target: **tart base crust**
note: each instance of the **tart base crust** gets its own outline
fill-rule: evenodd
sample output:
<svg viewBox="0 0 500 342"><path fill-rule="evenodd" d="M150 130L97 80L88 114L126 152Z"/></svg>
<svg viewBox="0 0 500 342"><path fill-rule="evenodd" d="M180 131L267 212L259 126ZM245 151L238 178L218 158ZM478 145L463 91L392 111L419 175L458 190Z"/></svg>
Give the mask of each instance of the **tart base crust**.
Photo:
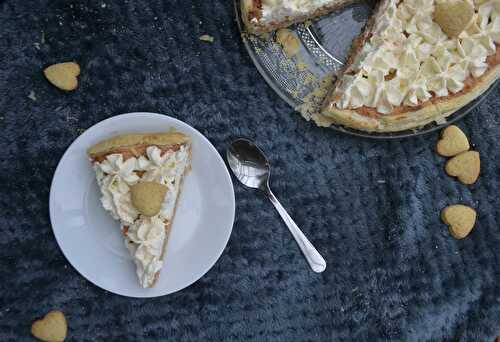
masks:
<svg viewBox="0 0 500 342"><path fill-rule="evenodd" d="M94 159L104 155L112 153L117 150L122 151L127 148L132 154L136 156L142 153L136 154L137 150L133 147L144 146L144 145L148 146L152 145L165 147L179 145L187 143L191 140L185 134L175 131L170 131L168 132L164 132L141 134L135 133L116 136L100 142L88 149L88 153L91 158Z"/></svg>
<svg viewBox="0 0 500 342"><path fill-rule="evenodd" d="M476 84L466 92L454 94L444 98L437 97L426 103L424 107L398 114L380 115L376 117L365 116L360 114L354 110L344 109L340 109L328 102L321 112L312 118L318 126L327 127L333 124L337 124L364 131L373 132L393 132L418 128L434 121L441 121L479 96L487 90L497 79L500 75L500 65L496 65L479 78Z"/></svg>

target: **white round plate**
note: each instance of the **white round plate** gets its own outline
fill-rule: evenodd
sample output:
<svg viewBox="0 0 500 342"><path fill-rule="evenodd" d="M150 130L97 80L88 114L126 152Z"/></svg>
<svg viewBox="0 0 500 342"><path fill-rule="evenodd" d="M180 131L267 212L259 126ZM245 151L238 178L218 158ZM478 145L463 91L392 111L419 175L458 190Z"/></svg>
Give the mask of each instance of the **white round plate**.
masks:
<svg viewBox="0 0 500 342"><path fill-rule="evenodd" d="M93 126L76 139L64 154L55 172L50 191L50 218L56 239L63 253L71 264L82 276L103 289L121 295L133 297L154 297L169 294L185 288L202 277L215 263L223 251L231 234L235 212L235 199L231 178L223 160L211 143L199 132L187 124L168 116L150 113L131 113L112 117ZM141 287L136 276L134 263L126 249L119 225L101 205L99 189L86 150L97 142L115 135L134 132L154 132L165 131L173 128L192 137L192 169L185 178L164 259L165 263L155 288L145 289Z"/></svg>

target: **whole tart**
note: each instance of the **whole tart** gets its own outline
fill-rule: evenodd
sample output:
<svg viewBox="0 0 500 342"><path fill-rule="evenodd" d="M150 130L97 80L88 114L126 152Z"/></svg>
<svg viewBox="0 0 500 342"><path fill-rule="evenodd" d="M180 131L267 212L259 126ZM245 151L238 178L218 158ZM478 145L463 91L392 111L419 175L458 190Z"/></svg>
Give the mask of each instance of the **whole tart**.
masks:
<svg viewBox="0 0 500 342"><path fill-rule="evenodd" d="M88 154L96 175L101 194L101 203L114 219L118 220L125 239L125 244L135 262L137 276L141 285L146 288L154 286L158 280L163 264L163 260L177 204L181 191L184 177L191 167L191 143L189 137L179 132L172 131L157 133L131 134L116 136L102 141L88 149ZM161 189L161 197L157 212L148 212L143 210L144 206L137 205L137 200L133 198L133 189L145 184L148 185L142 193L140 199L148 206L148 200L153 201L158 198L158 193L155 189Z"/></svg>
<svg viewBox="0 0 500 342"><path fill-rule="evenodd" d="M353 41L350 55L343 71L337 76L320 112L312 116L319 126L338 124L365 131L391 132L417 128L434 121L441 123L448 116L485 92L500 76L500 0L437 0L442 1L462 1L462 8L473 8L470 21L463 24L463 31L457 36L448 36L435 19L436 0L383 0L378 3L363 32ZM242 6L249 8L243 14L249 32L263 32L288 25L304 18L313 17L350 2L338 2L315 0L294 0L290 1L272 0L242 1ZM291 7L308 12L299 15L297 11L287 16Z"/></svg>

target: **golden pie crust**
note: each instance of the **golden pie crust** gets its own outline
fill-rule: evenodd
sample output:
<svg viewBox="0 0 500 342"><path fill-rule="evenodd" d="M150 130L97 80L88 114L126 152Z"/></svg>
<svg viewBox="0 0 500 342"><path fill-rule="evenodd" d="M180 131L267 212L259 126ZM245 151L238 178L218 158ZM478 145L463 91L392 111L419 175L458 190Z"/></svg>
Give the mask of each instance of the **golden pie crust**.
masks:
<svg viewBox="0 0 500 342"><path fill-rule="evenodd" d="M371 114L363 113L358 110L340 109L330 102L325 103L323 110L313 118L318 125L326 127L332 124L337 124L360 130L372 132L393 132L418 128L435 121L440 122L446 119L450 115L470 102L482 94L497 80L500 75L500 65L496 64L488 69L481 77L473 80L472 85L455 94L443 97L435 97L416 107L399 107L407 110L393 114ZM497 45L497 56L500 50ZM376 111L370 108L371 113Z"/></svg>

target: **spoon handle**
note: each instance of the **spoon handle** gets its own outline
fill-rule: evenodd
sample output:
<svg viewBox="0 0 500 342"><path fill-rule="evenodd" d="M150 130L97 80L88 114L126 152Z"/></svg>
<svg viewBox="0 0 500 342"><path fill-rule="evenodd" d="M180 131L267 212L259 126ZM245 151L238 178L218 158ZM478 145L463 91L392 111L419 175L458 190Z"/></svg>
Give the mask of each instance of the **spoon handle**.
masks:
<svg viewBox="0 0 500 342"><path fill-rule="evenodd" d="M314 272L319 273L323 272L326 268L326 261L319 253L299 228L294 221L289 215L285 209L280 203L270 189L267 189L267 194L270 200L279 213L281 217L286 224L289 230L295 239L299 247L304 255L310 266Z"/></svg>

